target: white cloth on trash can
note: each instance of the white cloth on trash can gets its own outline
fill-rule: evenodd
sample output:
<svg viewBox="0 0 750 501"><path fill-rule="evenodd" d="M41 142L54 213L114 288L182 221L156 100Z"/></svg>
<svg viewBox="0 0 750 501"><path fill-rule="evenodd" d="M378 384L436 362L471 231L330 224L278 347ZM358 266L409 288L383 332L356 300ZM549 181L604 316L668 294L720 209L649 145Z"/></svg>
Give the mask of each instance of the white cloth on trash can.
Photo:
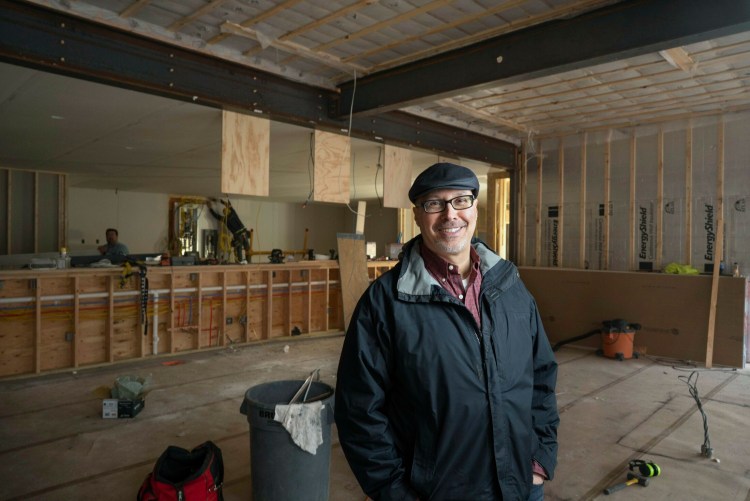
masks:
<svg viewBox="0 0 750 501"><path fill-rule="evenodd" d="M321 414L323 407L323 401L310 402L312 403L284 405L276 405L274 420L281 423L291 436L292 440L303 450L315 456L318 446L323 443L322 431Z"/></svg>

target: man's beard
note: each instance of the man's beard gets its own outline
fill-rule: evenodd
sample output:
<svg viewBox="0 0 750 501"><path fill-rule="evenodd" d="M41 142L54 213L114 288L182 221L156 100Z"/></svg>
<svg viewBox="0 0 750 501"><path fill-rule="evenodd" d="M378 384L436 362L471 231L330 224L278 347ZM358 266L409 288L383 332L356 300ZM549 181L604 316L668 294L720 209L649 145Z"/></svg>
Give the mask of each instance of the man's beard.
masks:
<svg viewBox="0 0 750 501"><path fill-rule="evenodd" d="M436 243L437 247L444 253L452 255L459 254L465 249L468 244L468 240L465 239L461 241L449 243L442 240L437 240Z"/></svg>

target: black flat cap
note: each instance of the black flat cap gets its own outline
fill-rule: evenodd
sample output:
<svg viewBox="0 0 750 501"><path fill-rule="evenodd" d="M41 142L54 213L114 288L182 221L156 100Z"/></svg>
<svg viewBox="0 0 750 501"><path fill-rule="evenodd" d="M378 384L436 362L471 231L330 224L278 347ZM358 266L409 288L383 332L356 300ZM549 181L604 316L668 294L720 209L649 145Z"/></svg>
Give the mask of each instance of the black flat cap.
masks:
<svg viewBox="0 0 750 501"><path fill-rule="evenodd" d="M450 163L436 163L431 166L418 175L408 193L409 199L415 204L417 199L431 191L439 189L462 189L471 190L472 194L477 198L479 191L479 183L475 174L469 169L465 167Z"/></svg>

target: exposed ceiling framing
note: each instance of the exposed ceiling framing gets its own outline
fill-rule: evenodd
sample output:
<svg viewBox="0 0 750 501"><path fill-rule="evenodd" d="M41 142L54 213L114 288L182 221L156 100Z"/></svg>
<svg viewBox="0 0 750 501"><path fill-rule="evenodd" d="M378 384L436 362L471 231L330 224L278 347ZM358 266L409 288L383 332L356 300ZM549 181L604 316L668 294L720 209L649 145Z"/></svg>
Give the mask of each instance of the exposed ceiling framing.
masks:
<svg viewBox="0 0 750 501"><path fill-rule="evenodd" d="M529 137L558 136L750 110L750 2L731 0L355 0L78 0L0 0L0 57L4 61L146 91L206 105L259 112L277 120L340 131L373 141L411 146L444 154L514 167L516 146Z"/></svg>
<svg viewBox="0 0 750 501"><path fill-rule="evenodd" d="M325 127L339 131L351 131L353 135L370 140L431 149L450 155L463 156L495 164L513 166L515 162L515 149L513 145L479 134L399 112L382 114L375 118L344 117L330 118L327 113L335 92L306 85L263 72L122 32L104 28L94 23L22 5L4 7L0 14L0 29L4 34L0 49L0 58L65 74L87 78L137 90L143 90L221 108L233 108L268 115L272 118L308 126Z"/></svg>
<svg viewBox="0 0 750 501"><path fill-rule="evenodd" d="M461 93L472 92L614 61L739 33L750 29L750 3L733 0L716 0L709 2L697 0L634 0L616 4L569 19L551 21L507 34L368 76L356 82L356 96L353 100L355 82L351 81L341 85L341 101L338 113L343 116L351 109L355 113L386 111Z"/></svg>

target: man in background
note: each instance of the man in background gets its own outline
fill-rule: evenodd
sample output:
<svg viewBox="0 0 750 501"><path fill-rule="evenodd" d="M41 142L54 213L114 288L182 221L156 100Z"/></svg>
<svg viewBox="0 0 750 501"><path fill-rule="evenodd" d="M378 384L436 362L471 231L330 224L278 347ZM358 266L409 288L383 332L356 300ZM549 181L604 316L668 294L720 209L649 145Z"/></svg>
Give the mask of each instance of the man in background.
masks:
<svg viewBox="0 0 750 501"><path fill-rule="evenodd" d="M114 228L108 228L105 234L107 243L98 247L98 251L105 257L108 258L116 256L126 256L130 253L128 247L124 244L118 241L119 237L118 230Z"/></svg>
<svg viewBox="0 0 750 501"><path fill-rule="evenodd" d="M248 235L248 231L240 219L237 213L229 200L219 200L224 207L221 213L214 209L213 204L218 201L214 198L210 198L208 208L212 215L218 220L223 222L232 236L231 244L235 252L236 262L246 265L250 258L250 245ZM243 259L243 248L246 256Z"/></svg>

